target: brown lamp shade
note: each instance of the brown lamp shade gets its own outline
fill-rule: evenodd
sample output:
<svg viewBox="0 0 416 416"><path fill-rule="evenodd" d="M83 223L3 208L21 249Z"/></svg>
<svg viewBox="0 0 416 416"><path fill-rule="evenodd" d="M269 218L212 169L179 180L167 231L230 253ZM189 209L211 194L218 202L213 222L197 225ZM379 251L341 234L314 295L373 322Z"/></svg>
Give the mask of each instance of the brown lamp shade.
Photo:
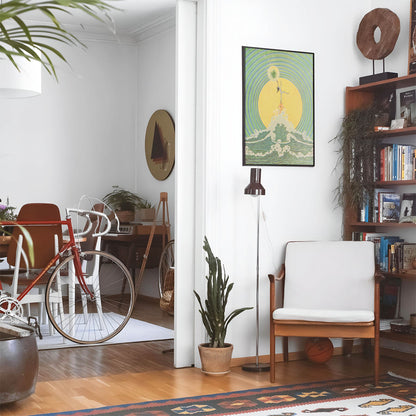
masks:
<svg viewBox="0 0 416 416"><path fill-rule="evenodd" d="M259 168L251 168L250 177L250 182L248 186L244 189L244 193L248 195L258 196L259 195L265 195L266 192L264 187L262 186L261 181L261 169Z"/></svg>

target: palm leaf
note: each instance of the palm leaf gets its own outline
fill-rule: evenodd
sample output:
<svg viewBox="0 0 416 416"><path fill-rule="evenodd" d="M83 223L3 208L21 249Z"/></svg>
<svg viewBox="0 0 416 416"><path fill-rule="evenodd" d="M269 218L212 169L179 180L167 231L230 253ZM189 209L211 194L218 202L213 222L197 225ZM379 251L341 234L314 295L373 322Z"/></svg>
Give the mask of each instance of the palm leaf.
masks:
<svg viewBox="0 0 416 416"><path fill-rule="evenodd" d="M18 70L20 68L14 59L18 56L40 62L50 74L57 78L52 58L57 57L67 63L67 61L59 50L44 41L56 42L84 47L83 43L75 36L66 30L60 23L56 15L60 13L72 14L71 10L78 10L104 23L112 23L109 11L118 9L102 0L8 0L0 3L0 54L7 58ZM33 12L41 12L46 20L46 24L31 24L25 23L25 18L29 17Z"/></svg>

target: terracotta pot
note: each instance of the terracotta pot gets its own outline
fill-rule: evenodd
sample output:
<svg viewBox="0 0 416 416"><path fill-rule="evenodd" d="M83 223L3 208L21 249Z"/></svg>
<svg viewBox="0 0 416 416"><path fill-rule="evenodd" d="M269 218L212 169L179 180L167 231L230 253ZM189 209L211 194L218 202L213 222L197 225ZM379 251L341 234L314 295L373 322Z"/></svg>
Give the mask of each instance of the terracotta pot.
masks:
<svg viewBox="0 0 416 416"><path fill-rule="evenodd" d="M215 348L209 347L209 344L200 344L198 347L201 360L202 368L202 372L207 375L218 376L224 375L230 372L230 364L232 355L233 347L231 344L225 344L225 348Z"/></svg>

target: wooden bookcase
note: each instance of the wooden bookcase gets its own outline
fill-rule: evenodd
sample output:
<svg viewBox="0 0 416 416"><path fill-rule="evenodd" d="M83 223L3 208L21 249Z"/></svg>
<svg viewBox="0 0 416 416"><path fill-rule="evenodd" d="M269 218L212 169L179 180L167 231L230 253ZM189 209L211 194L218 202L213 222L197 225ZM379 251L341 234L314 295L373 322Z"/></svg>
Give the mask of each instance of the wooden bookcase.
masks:
<svg viewBox="0 0 416 416"><path fill-rule="evenodd" d="M380 94L381 92L394 90L409 87L416 87L416 74L410 75L383 81L352 87L346 87L345 106L347 114L354 109L365 108L371 105ZM359 221L359 209L347 204L344 213L344 240L352 240L353 232L386 232L398 235L405 230L407 234L410 229L412 237L410 242L416 242L416 224L408 223L371 223ZM377 139L382 142L391 141L400 144L400 140L406 138L406 143L416 145L416 127L410 127L401 129L384 131L377 133ZM416 180L401 180L399 181L379 181L375 183L377 188L397 189L397 193L412 192L416 192ZM389 331L382 331L380 336L404 342L414 344L416 343L416 335L412 334L393 334ZM385 278L398 278L404 280L411 280L416 281L416 273L385 273Z"/></svg>

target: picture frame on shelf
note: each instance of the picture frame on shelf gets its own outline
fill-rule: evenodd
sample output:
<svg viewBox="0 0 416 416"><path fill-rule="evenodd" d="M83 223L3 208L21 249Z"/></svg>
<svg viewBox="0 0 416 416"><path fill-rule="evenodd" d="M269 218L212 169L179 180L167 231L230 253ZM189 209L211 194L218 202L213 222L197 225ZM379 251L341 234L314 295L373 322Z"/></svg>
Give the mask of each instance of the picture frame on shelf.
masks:
<svg viewBox="0 0 416 416"><path fill-rule="evenodd" d="M404 119L404 127L409 127L416 126L416 87L412 86L412 87L401 88L396 90L396 119Z"/></svg>
<svg viewBox="0 0 416 416"><path fill-rule="evenodd" d="M400 217L399 222L402 223L416 223L416 193L404 193L402 197L400 212Z"/></svg>
<svg viewBox="0 0 416 416"><path fill-rule="evenodd" d="M391 130L400 129L404 128L405 126L405 119L403 118L399 118L391 121Z"/></svg>
<svg viewBox="0 0 416 416"><path fill-rule="evenodd" d="M314 166L315 161L314 126L314 53L242 46L243 82L243 165L258 166Z"/></svg>

